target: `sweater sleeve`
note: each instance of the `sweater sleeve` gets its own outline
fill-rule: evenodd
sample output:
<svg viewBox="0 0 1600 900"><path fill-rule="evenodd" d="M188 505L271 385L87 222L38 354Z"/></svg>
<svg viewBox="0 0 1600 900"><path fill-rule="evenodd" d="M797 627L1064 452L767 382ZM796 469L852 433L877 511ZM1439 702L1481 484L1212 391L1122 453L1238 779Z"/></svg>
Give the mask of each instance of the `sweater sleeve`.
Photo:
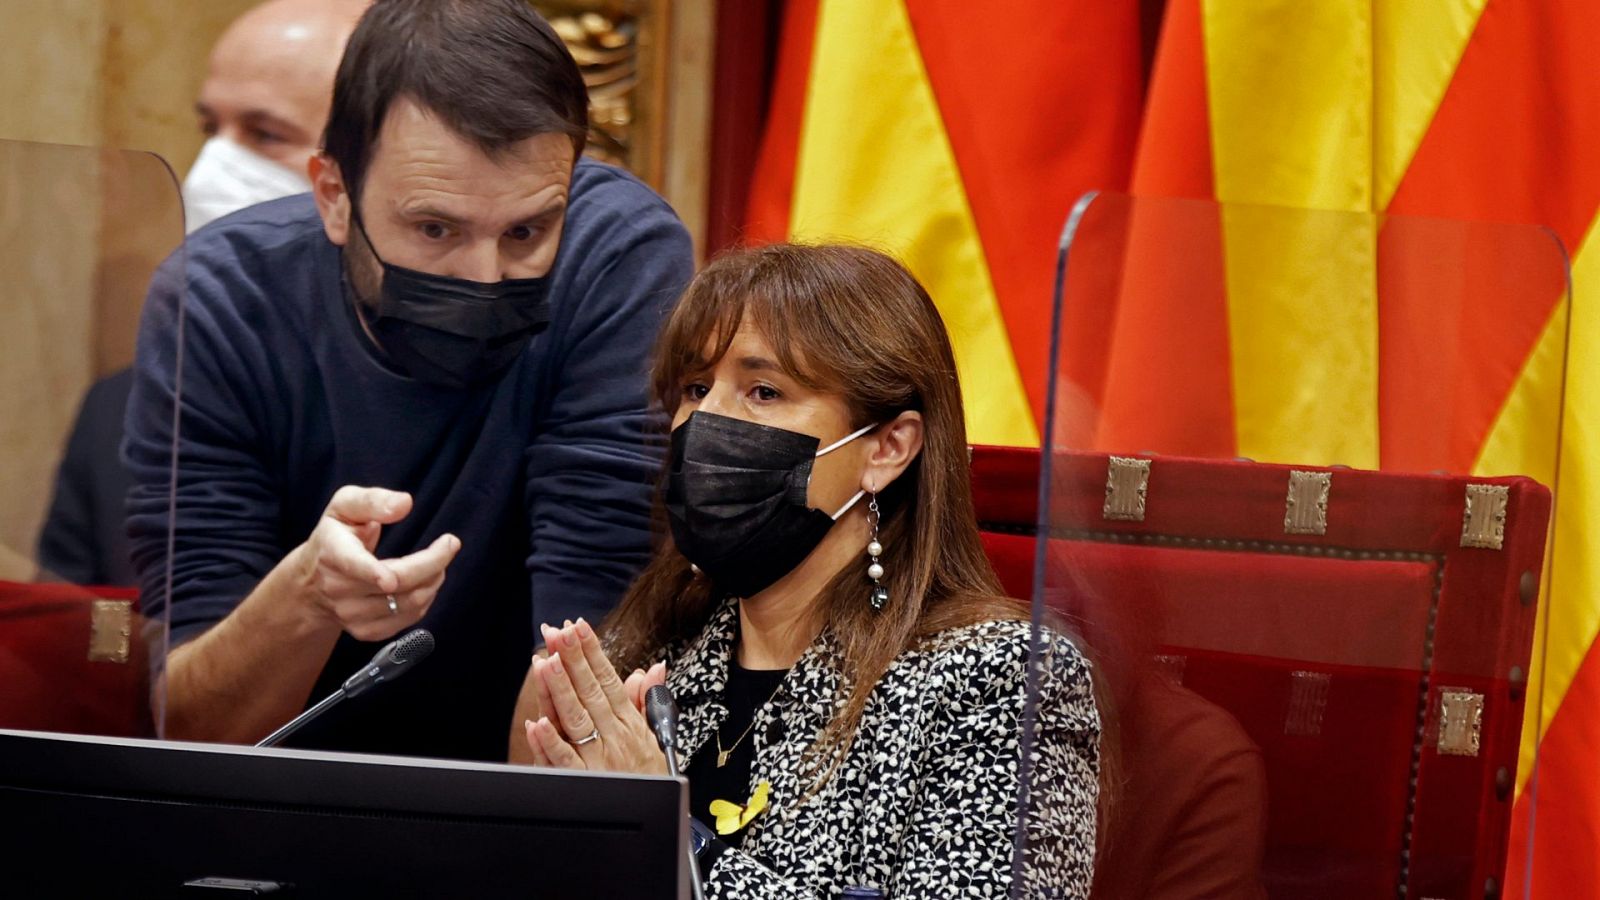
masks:
<svg viewBox="0 0 1600 900"><path fill-rule="evenodd" d="M279 499L259 423L276 391L249 373L271 371L271 359L255 336L260 328L242 319L239 291L251 289L236 268L195 258L186 247L167 259L153 280L142 315L122 453L131 480L127 532L145 614L152 619L170 615L170 645L175 646L225 617L272 567L281 555L278 539ZM167 597L168 525L172 525L171 598ZM174 494L171 477L175 462L178 479Z"/></svg>
<svg viewBox="0 0 1600 900"><path fill-rule="evenodd" d="M647 372L656 337L693 271L693 256L688 234L667 206L641 185L619 178L596 189L606 197L589 201L607 205L563 251L590 274L571 284L577 296L569 318L551 325L559 331L559 347L549 357L542 391L551 398L538 423L526 457L526 491L530 531L529 568L534 624L586 617L597 623L613 607L646 559L650 544L651 495L664 451L659 413L651 411Z"/></svg>

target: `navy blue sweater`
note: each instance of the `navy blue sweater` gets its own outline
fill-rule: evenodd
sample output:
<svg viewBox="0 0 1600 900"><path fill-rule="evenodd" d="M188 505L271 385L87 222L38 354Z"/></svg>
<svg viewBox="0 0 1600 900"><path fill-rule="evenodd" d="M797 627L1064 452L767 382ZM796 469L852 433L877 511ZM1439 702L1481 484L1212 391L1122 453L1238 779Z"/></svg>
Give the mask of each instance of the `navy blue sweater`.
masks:
<svg viewBox="0 0 1600 900"><path fill-rule="evenodd" d="M597 622L615 603L648 554L651 489L664 447L661 423L648 411L647 368L656 335L693 271L688 235L666 203L633 177L611 167L584 160L574 177L562 246L553 270L551 324L500 379L464 391L430 386L395 373L365 339L342 286L339 249L327 239L309 194L252 207L200 230L158 273L143 312L124 452L132 478L128 531L147 616L170 616L169 647L193 637L225 617L289 551L307 538L336 488L350 484L410 491L415 507L404 521L384 529L376 554L384 559L414 552L448 531L463 543L422 626L435 632L435 655L402 679L344 704L292 740L297 746L503 760L513 703L535 647L536 624L584 616ZM308 701L322 697L371 657L376 647L342 635ZM178 471L170 604L166 581L174 402L182 403L176 440Z"/></svg>

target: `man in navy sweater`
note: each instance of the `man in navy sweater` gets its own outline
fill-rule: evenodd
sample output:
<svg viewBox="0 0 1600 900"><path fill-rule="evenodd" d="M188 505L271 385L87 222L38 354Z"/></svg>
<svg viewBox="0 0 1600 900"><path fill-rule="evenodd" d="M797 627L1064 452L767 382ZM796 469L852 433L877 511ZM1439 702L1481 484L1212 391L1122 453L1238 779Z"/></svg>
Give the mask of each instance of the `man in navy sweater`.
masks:
<svg viewBox="0 0 1600 900"><path fill-rule="evenodd" d="M533 692L523 687L539 623L605 615L646 556L651 489L662 447L648 404L645 371L656 332L693 270L689 239L667 204L626 173L579 158L587 129L587 97L578 69L553 31L520 0L379 0L353 32L337 75L323 152L309 164L313 193L248 208L197 232L156 277L141 327L124 454L134 480L128 529L147 614L171 621L163 679L167 737L254 742L334 688L384 641L419 624L435 632L439 649L406 677L347 703L294 736L298 746L500 760L517 744ZM177 493L168 497L174 452Z"/></svg>

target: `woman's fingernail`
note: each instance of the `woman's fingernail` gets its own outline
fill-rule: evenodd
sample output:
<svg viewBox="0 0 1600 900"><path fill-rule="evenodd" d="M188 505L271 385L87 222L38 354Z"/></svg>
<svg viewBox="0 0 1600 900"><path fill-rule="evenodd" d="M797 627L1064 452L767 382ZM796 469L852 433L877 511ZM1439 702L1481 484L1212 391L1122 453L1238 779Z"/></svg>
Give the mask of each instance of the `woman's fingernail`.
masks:
<svg viewBox="0 0 1600 900"><path fill-rule="evenodd" d="M534 721L531 719L525 719L525 730L531 731L535 725Z"/></svg>
<svg viewBox="0 0 1600 900"><path fill-rule="evenodd" d="M593 631L591 627L584 618L580 617L577 621L577 629L582 638L586 640L593 637Z"/></svg>
<svg viewBox="0 0 1600 900"><path fill-rule="evenodd" d="M563 668L560 656L553 656L548 659L548 664L550 668L554 673L559 675L563 673Z"/></svg>

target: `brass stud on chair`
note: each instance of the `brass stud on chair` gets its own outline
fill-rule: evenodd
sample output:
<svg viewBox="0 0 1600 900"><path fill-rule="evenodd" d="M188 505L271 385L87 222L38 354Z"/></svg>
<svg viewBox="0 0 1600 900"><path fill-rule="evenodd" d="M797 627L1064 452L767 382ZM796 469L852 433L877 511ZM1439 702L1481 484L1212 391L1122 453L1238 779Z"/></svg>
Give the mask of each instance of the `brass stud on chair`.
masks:
<svg viewBox="0 0 1600 900"><path fill-rule="evenodd" d="M1531 606L1537 598L1538 590L1538 582L1536 574L1530 570L1522 573L1519 579L1518 593L1520 602L1524 606Z"/></svg>

